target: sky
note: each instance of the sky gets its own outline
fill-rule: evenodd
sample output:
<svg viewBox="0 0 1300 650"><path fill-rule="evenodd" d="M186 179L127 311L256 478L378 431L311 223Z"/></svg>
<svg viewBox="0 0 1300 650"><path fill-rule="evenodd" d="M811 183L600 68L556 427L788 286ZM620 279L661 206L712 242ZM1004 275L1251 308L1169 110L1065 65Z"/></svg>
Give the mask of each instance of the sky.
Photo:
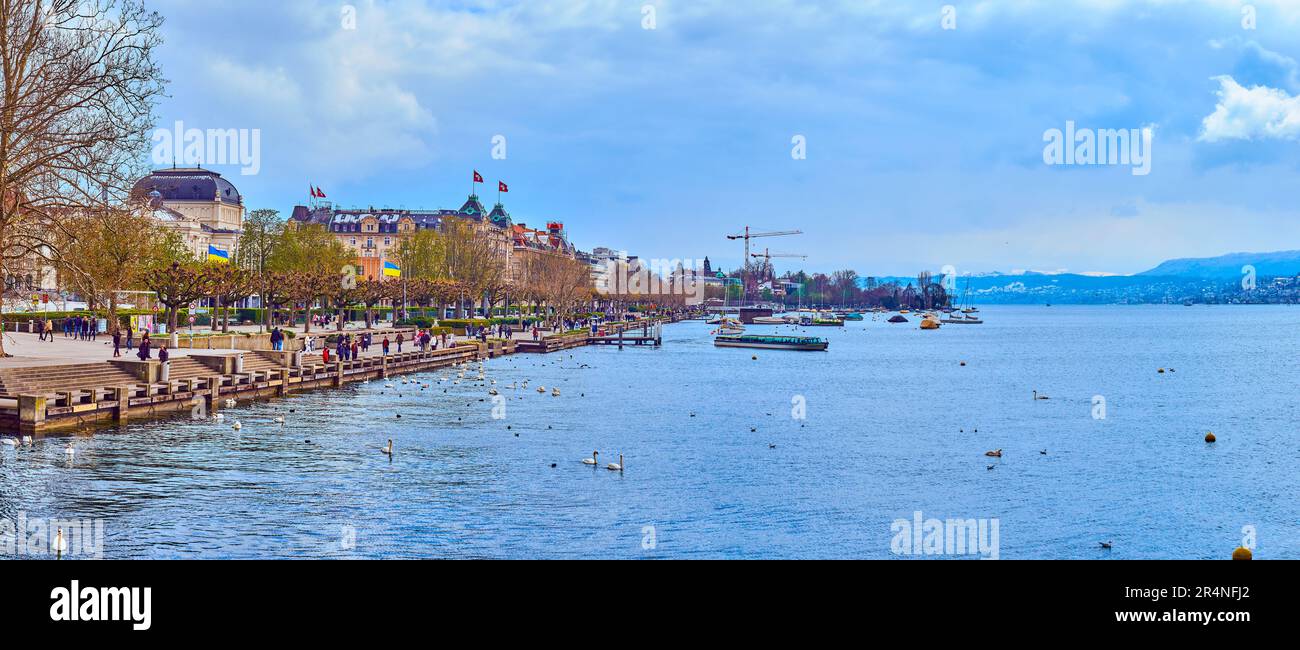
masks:
<svg viewBox="0 0 1300 650"><path fill-rule="evenodd" d="M1172 258L1300 248L1295 186L1300 153L1300 1L1079 0L934 2L919 0L357 0L347 3L318 0L147 0L166 20L159 61L170 84L157 113L160 128L257 129L261 146L255 175L205 152L207 164L241 189L248 209L273 208L287 215L316 184L340 207L457 208L465 200L475 169L487 180L480 192L490 207L498 179L509 184L504 203L516 222L562 221L578 248L607 247L648 258L693 260L708 256L716 267L733 268L743 260L742 244L725 238L749 226L756 231L802 230L803 235L752 240L756 250L808 255L807 259L774 259L775 269L909 276L921 270L1136 273ZM1145 173L1135 164L1089 164L1076 139L1069 146L1074 164L1048 164L1050 132L1118 130L1151 134Z"/></svg>

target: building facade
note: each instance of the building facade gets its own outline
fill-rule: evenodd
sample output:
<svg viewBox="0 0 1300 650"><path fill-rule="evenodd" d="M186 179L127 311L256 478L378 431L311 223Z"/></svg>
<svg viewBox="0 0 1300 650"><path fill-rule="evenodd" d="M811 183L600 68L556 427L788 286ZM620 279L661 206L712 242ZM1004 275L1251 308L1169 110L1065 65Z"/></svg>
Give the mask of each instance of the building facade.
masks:
<svg viewBox="0 0 1300 650"><path fill-rule="evenodd" d="M200 260L206 260L210 245L214 246L234 257L242 229L245 208L242 196L234 185L215 172L199 168L158 169L135 183L131 193L132 203L145 205L150 214L163 226L180 233L187 245Z"/></svg>

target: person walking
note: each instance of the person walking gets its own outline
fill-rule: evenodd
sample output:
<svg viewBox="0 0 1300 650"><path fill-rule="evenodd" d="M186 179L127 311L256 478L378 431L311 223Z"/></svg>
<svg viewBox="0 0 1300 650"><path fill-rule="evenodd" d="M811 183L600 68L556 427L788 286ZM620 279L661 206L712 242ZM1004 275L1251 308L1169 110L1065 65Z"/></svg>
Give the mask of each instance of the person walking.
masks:
<svg viewBox="0 0 1300 650"><path fill-rule="evenodd" d="M45 319L44 326L43 330L45 335L48 342L53 342L53 324L51 319Z"/></svg>
<svg viewBox="0 0 1300 650"><path fill-rule="evenodd" d="M134 343L134 331L131 325L129 319L125 329L126 331L126 348L129 352L133 349Z"/></svg>
<svg viewBox="0 0 1300 650"><path fill-rule="evenodd" d="M150 339L146 336L141 339L138 351L136 356L141 360L150 360Z"/></svg>
<svg viewBox="0 0 1300 650"><path fill-rule="evenodd" d="M396 338L397 349L398 353L402 353L402 347L405 340L404 335L399 332Z"/></svg>
<svg viewBox="0 0 1300 650"><path fill-rule="evenodd" d="M385 356L389 355L390 343L389 337L385 336L382 341L382 354Z"/></svg>
<svg viewBox="0 0 1300 650"><path fill-rule="evenodd" d="M328 347L322 347L322 358L325 365L329 365L329 351Z"/></svg>
<svg viewBox="0 0 1300 650"><path fill-rule="evenodd" d="M120 350L120 346L122 338L121 332L122 331L118 330L113 333L113 357L116 358L121 356Z"/></svg>

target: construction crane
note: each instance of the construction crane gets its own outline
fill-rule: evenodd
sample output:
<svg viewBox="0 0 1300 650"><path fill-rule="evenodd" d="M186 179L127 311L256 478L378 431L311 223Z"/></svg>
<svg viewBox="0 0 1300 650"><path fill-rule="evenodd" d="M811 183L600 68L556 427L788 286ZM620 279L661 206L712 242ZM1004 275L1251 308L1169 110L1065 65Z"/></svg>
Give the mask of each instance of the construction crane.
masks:
<svg viewBox="0 0 1300 650"><path fill-rule="evenodd" d="M769 270L770 277L768 278L775 286L775 273L774 269L770 264L771 258L796 258L806 260L808 256L803 254L781 253L771 253L769 249L765 248L763 253L753 253L750 257L757 258L763 258L769 262Z"/></svg>
<svg viewBox="0 0 1300 650"><path fill-rule="evenodd" d="M745 254L743 259L747 262L751 258L750 247L750 239L754 238L795 235L803 234L799 230L771 232L751 233L750 228L746 225L744 234L730 235L726 235L729 240L743 239L745 247Z"/></svg>

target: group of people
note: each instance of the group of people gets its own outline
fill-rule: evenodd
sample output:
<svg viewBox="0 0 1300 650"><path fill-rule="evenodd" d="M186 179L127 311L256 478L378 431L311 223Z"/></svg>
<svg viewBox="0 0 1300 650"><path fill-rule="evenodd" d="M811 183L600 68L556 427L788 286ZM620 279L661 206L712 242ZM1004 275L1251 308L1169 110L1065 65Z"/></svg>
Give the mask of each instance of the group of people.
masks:
<svg viewBox="0 0 1300 650"><path fill-rule="evenodd" d="M68 318L64 318L62 324L63 333L65 338L71 338L86 341L95 341L99 332L98 323L95 318L86 316L75 316ZM40 340L54 342L54 319L40 318L36 325Z"/></svg>
<svg viewBox="0 0 1300 650"><path fill-rule="evenodd" d="M391 354L395 345L397 354L403 352L405 344L409 342L423 352L448 347L451 340L447 333L436 336L429 330L419 329L408 339L404 332L398 332L394 338L385 335L379 343L383 355ZM339 334L332 353L337 359L346 361L355 359L368 352L371 346L375 344L374 335L370 332ZM304 341L304 352L314 352L314 339L307 335ZM329 346L321 349L322 361L327 364L330 362L331 351Z"/></svg>

